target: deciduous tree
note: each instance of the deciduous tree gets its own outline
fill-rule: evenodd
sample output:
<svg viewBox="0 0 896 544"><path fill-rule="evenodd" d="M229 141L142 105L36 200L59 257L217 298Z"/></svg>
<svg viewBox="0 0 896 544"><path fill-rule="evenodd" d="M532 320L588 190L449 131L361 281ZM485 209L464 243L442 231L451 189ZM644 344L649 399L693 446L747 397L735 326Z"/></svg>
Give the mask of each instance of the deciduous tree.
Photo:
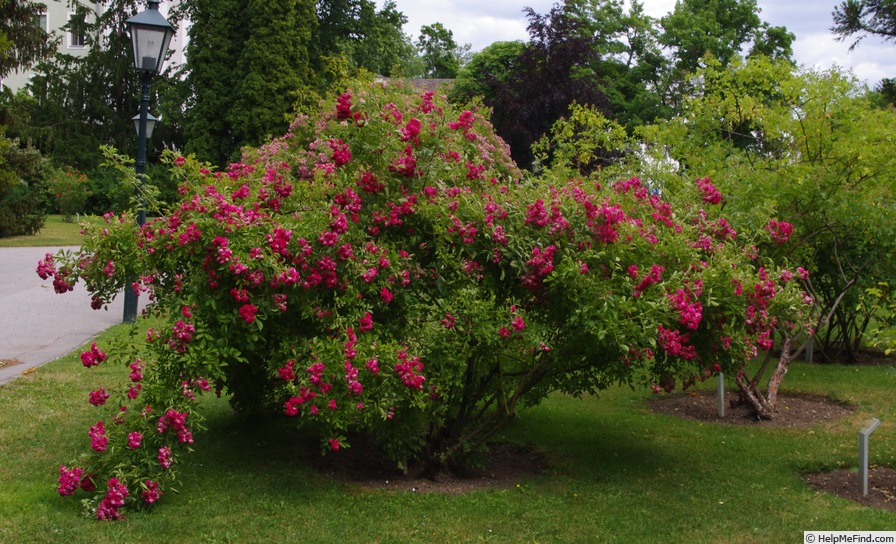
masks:
<svg viewBox="0 0 896 544"><path fill-rule="evenodd" d="M461 66L461 61L458 51L458 46L453 37L453 32L445 27L442 23L436 23L422 26L417 42L417 46L423 61L424 69L424 77L440 79L451 79L456 76Z"/></svg>
<svg viewBox="0 0 896 544"><path fill-rule="evenodd" d="M403 30L408 18L398 10L394 0L387 0L379 10L372 0L318 0L317 5L318 24L312 46L312 62L320 78L326 70L322 63L329 59L345 56L351 75L361 68L373 74L389 77L414 76L417 69L417 51L410 38Z"/></svg>
<svg viewBox="0 0 896 544"><path fill-rule="evenodd" d="M561 6L555 6L548 15L540 15L531 9L526 9L530 41L512 63L512 75L505 80L497 78L484 82L489 88L484 103L493 109L492 119L498 134L509 143L514 161L528 168L532 166L533 156L531 147L542 135L547 133L556 121L567 114L572 103L591 106L609 115L612 107L603 90L604 82L598 69L601 58L593 47L581 20L569 17Z"/></svg>
<svg viewBox="0 0 896 544"><path fill-rule="evenodd" d="M740 57L742 50L751 45L751 52L778 58L791 58L794 35L782 27L772 27L762 21L756 0L677 0L673 11L661 19L663 31L661 42L672 51L679 77L694 73L700 66L703 58L709 53L724 65L734 58Z"/></svg>
<svg viewBox="0 0 896 544"><path fill-rule="evenodd" d="M643 3L635 0L628 9L621 0L572 0L565 3L566 14L584 23L584 32L599 58L595 70L601 77L602 90L612 105L612 116L630 130L635 126L672 115L668 103L668 83L669 61L661 52L659 21L645 14Z"/></svg>
<svg viewBox="0 0 896 544"><path fill-rule="evenodd" d="M458 73L456 80L448 91L448 95L451 100L457 102L469 101L475 97L480 97L488 104L494 104L494 91L510 82L518 69L519 58L525 47L524 43L520 41L511 42L494 42L472 56L470 60Z"/></svg>

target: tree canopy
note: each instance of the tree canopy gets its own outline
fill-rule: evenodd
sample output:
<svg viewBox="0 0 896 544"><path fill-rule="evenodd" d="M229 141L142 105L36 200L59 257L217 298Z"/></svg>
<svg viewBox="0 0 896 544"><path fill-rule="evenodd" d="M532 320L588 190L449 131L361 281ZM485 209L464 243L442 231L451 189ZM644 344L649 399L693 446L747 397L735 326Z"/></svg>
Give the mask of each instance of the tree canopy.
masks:
<svg viewBox="0 0 896 544"><path fill-rule="evenodd" d="M526 10L530 42L520 47L512 43L498 44L486 51L482 59L474 58L460 76L461 86L452 96L460 101L473 97L462 93L483 92L484 103L493 109L492 120L498 133L510 145L512 156L517 163L528 168L532 166L533 158L531 147L536 140L549 131L554 122L567 113L570 105L575 102L595 107L607 113L612 107L603 90L605 85L598 68L601 56L591 45L588 29L582 20L568 16L564 8L558 4L548 14L540 15L530 8Z"/></svg>
<svg viewBox="0 0 896 544"><path fill-rule="evenodd" d="M567 0L542 16L528 9L530 39L523 45L494 44L476 55L458 75L458 83L451 93L452 100L468 100L477 95L494 110L493 119L499 134L509 142L515 159L527 166L532 158L528 148L550 129L553 123L566 114L571 103L594 106L609 119L622 125L630 132L639 126L671 117L693 90L690 80L696 70L712 57L724 64L739 58L749 48L748 56L763 56L787 61L791 59L793 34L782 27L773 27L761 20L756 0L679 0L671 13L659 20L646 15L642 2L634 1L628 9L622 0Z"/></svg>
<svg viewBox="0 0 896 544"><path fill-rule="evenodd" d="M27 0L4 0L0 5L0 80L15 70L29 68L35 63L48 57L53 53L56 44L50 38L45 29L36 24L38 18L45 8L43 4Z"/></svg>
<svg viewBox="0 0 896 544"><path fill-rule="evenodd" d="M521 41L501 42L493 42L481 51L473 55L470 61L458 72L456 80L447 93L452 101L460 102L477 97L491 97L495 90L507 84L516 73L518 60L526 45Z"/></svg>
<svg viewBox="0 0 896 544"><path fill-rule="evenodd" d="M320 78L327 69L325 65L328 60L341 57L347 62L349 70L364 69L371 73L387 77L410 76L415 72L416 49L408 35L404 33L403 28L408 18L398 10L394 1L388 0L378 11L373 0L317 0L317 24L311 46L312 65Z"/></svg>
<svg viewBox="0 0 896 544"><path fill-rule="evenodd" d="M440 23L435 23L431 25L425 25L421 28L417 43L424 65L424 76L429 78L444 79L451 79L456 76L460 68L460 59L457 52L458 46L453 37L453 32L445 27Z"/></svg>
<svg viewBox="0 0 896 544"><path fill-rule="evenodd" d="M566 15L583 23L585 34L598 57L595 68L602 80L602 89L612 105L613 116L629 129L640 124L651 122L658 117L668 117L667 97L669 62L661 50L659 22L645 13L643 3L634 0L627 12L622 0L571 0L565 4Z"/></svg>
<svg viewBox="0 0 896 544"><path fill-rule="evenodd" d="M855 38L849 49L855 48L862 39L869 35L874 35L882 38L887 41L896 40L896 4L891 0L843 0L835 9L832 15L834 23L830 30L842 41L847 39Z"/></svg>
<svg viewBox="0 0 896 544"><path fill-rule="evenodd" d="M790 58L792 54L792 42L796 38L782 27L771 27L759 18L760 10L755 0L677 0L673 11L661 19L663 31L661 42L673 50L676 68L684 73L693 73L700 67L701 59L710 53L724 64L739 56L745 45L752 43L752 51L775 57Z"/></svg>

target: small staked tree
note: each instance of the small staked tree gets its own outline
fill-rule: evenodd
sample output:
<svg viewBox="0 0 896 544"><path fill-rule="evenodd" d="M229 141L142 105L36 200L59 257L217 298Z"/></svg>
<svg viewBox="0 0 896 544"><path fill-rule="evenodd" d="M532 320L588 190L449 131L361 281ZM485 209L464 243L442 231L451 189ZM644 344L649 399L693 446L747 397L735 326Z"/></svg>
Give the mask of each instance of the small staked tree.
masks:
<svg viewBox="0 0 896 544"><path fill-rule="evenodd" d="M772 233L774 239L766 241L769 251L811 270L810 291L819 309L815 329L816 359L856 362L870 326L879 319L870 300L864 300L868 290L880 287L880 282L896 285L894 263L896 211L887 203L895 181L896 159L890 151L896 134L896 109L877 107L852 78L835 70L798 72L789 62L755 58L725 66L712 59L700 73L701 90L686 102L685 113L665 123L642 129L639 133L651 151L651 159L639 165L670 185L675 177L686 181L699 171L718 179L727 196L725 205L736 231ZM778 225L784 216L791 227Z"/></svg>

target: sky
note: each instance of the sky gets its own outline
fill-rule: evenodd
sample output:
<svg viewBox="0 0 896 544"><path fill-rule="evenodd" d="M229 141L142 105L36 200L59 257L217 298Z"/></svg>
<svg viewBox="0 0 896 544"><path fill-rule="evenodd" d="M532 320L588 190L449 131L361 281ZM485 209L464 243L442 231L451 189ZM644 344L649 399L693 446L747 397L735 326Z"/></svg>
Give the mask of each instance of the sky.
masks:
<svg viewBox="0 0 896 544"><path fill-rule="evenodd" d="M850 53L849 48L851 41L838 42L829 29L832 24L832 12L841 0L758 0L761 18L773 26L784 26L795 35L794 56L798 64L806 68L826 69L835 65L852 70L858 78L873 86L886 77L896 77L896 43L886 43L871 37L865 39ZM558 0L395 0L397 8L409 18L403 30L415 40L422 26L439 22L452 31L455 41L461 45L469 43L475 52L496 41L527 40L526 21L523 12L524 7L530 7L540 14L546 14ZM647 14L659 18L670 12L674 8L675 0L642 0ZM377 5L382 6L385 0L377 0Z"/></svg>

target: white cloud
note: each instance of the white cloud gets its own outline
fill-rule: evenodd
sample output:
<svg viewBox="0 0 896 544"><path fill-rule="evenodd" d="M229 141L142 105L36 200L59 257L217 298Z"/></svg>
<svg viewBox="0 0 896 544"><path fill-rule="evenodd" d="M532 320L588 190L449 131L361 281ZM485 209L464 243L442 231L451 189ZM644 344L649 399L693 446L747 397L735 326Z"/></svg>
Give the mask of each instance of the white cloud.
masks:
<svg viewBox="0 0 896 544"><path fill-rule="evenodd" d="M457 29L452 29L456 43L461 45L469 43L473 46L473 50L479 50L492 43L499 41L525 40L527 36L525 22L518 19L499 18L487 15L465 16L460 20L461 26Z"/></svg>
<svg viewBox="0 0 896 544"><path fill-rule="evenodd" d="M517 0L490 1L458 0L425 0L419 1L397 0L397 8L409 18L404 30L416 40L421 27L439 22L453 33L455 41L461 45L469 43L474 51L478 51L490 44L499 41L527 40L528 36L526 29L527 21L523 12L524 7L531 6L538 13L546 13L553 4L553 0L537 0L522 4ZM379 0L377 5L382 5L383 0Z"/></svg>
<svg viewBox="0 0 896 544"><path fill-rule="evenodd" d="M896 76L896 46L882 43L876 41L866 40L850 53L849 48L849 42L836 41L831 33L815 33L798 37L794 45L795 56L802 66L819 69L826 69L836 66L851 69L858 78L873 86L883 78Z"/></svg>

